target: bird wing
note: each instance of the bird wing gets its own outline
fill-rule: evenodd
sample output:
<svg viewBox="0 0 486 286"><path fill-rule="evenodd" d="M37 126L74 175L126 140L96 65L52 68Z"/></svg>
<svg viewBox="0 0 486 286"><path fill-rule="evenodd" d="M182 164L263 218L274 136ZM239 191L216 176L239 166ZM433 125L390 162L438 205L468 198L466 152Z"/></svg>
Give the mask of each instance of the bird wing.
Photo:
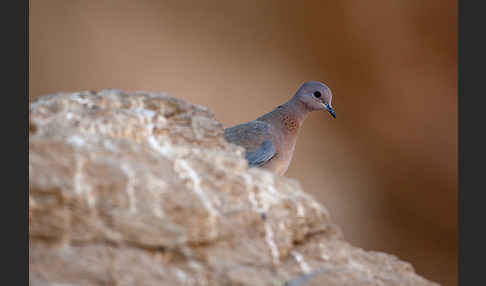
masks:
<svg viewBox="0 0 486 286"><path fill-rule="evenodd" d="M249 152L247 151L245 156L249 163L249 164L252 167L265 165L264 164L269 161L275 156L276 152L275 147L271 141L267 140L262 143L261 147L254 151Z"/></svg>
<svg viewBox="0 0 486 286"><path fill-rule="evenodd" d="M271 140L271 136L270 131L271 127L268 123L260 121L254 121L238 125L225 129L225 139L230 142L245 148L246 152L245 156L251 166L262 166L276 155L276 149Z"/></svg>

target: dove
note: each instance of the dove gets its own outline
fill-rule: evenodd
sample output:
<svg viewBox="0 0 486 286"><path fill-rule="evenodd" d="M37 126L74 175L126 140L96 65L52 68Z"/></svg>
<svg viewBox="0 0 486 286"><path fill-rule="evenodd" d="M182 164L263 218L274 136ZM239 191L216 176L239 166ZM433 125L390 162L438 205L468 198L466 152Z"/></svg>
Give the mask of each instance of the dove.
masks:
<svg viewBox="0 0 486 286"><path fill-rule="evenodd" d="M323 83L316 81L310 81L303 84L292 98L272 111L263 115L252 121L227 128L224 131L224 136L227 141L245 148L245 157L248 162L250 167L261 167L277 174L283 176L288 169L293 155L299 131L306 117L310 112L321 110L328 111L332 117L336 118L336 114L331 104L332 97L332 93L328 86Z"/></svg>

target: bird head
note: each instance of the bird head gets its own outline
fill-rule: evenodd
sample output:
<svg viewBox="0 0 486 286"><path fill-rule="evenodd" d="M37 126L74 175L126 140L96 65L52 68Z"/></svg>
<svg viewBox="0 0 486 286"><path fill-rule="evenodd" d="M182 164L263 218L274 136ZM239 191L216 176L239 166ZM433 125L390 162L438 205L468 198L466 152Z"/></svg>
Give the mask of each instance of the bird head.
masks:
<svg viewBox="0 0 486 286"><path fill-rule="evenodd" d="M312 111L317 110L325 110L329 112L336 119L336 114L331 104L332 97L332 93L330 89L324 84L320 82L314 81L310 81L303 84L296 93L296 97L306 106L306 108Z"/></svg>

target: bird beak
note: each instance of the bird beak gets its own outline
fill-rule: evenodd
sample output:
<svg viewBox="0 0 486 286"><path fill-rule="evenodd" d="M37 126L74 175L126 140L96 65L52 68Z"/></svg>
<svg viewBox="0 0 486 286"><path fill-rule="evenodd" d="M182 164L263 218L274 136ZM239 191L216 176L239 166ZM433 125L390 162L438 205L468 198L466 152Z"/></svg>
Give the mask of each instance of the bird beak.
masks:
<svg viewBox="0 0 486 286"><path fill-rule="evenodd" d="M335 118L336 118L336 114L334 110L331 105L327 104L325 104L326 106L327 111Z"/></svg>

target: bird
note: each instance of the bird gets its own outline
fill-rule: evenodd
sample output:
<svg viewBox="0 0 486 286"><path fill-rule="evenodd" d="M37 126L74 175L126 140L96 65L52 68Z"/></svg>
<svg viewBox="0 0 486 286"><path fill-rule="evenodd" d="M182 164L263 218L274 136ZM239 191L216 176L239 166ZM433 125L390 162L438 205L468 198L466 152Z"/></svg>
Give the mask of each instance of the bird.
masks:
<svg viewBox="0 0 486 286"><path fill-rule="evenodd" d="M306 117L310 112L322 110L329 112L332 117L336 118L336 113L331 104L332 98L332 93L329 87L324 83L317 81L309 81L302 84L293 97L282 105L280 105L270 112L263 115L252 121L240 124L224 129L224 138L229 142L245 148L245 157L250 167L259 167L283 176L289 168L295 147L299 131Z"/></svg>

